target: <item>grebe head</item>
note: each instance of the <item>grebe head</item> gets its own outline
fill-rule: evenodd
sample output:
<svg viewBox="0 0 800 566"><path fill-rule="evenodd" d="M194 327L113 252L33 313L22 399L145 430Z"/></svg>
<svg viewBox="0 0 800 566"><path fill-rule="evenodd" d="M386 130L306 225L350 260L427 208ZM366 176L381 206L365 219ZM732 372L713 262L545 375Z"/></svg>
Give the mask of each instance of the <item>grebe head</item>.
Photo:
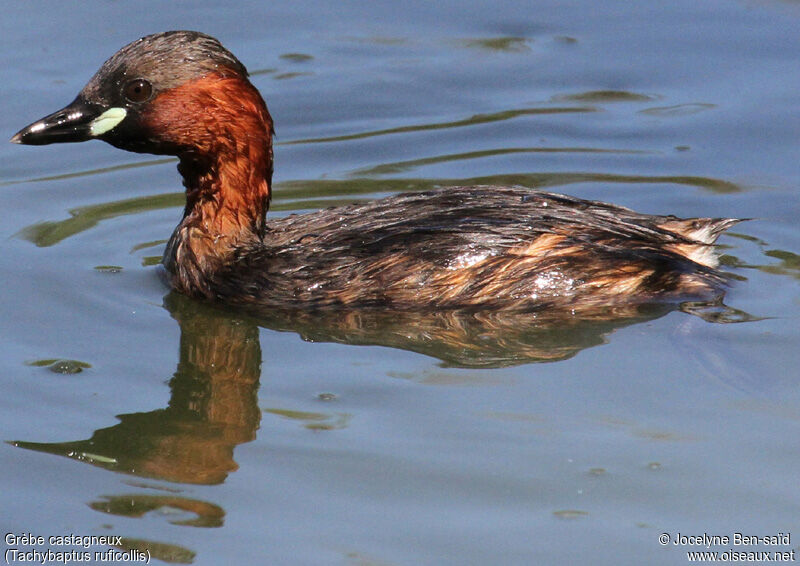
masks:
<svg viewBox="0 0 800 566"><path fill-rule="evenodd" d="M146 153L176 155L180 160L178 167L184 181L187 198L182 227L196 227L209 237L219 251L224 245L217 243L224 237L229 249L248 238L261 237L265 229L265 215L269 205L272 170L272 120L261 95L249 81L246 68L213 37L194 31L170 31L144 37L124 47L106 61L70 105L24 128L10 140L16 143L38 145L99 139L125 150Z"/></svg>
<svg viewBox="0 0 800 566"><path fill-rule="evenodd" d="M261 96L248 80L246 67L213 37L194 31L170 31L144 37L125 46L107 60L70 105L24 128L12 138L11 142L34 145L100 139L122 149L145 153L200 156L220 151L220 143L230 145L235 140L219 138L244 138L250 143L270 147L271 119Z"/></svg>

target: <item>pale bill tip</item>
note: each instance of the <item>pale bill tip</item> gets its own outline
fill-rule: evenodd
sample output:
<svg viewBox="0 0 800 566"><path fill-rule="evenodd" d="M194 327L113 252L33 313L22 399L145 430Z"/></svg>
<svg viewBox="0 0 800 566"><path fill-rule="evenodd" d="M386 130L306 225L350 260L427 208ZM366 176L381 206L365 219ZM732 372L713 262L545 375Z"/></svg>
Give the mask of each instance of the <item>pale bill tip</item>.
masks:
<svg viewBox="0 0 800 566"><path fill-rule="evenodd" d="M36 133L44 129L45 128L45 124L42 120L33 124L22 130L13 136L10 140L11 143L22 144L24 135Z"/></svg>

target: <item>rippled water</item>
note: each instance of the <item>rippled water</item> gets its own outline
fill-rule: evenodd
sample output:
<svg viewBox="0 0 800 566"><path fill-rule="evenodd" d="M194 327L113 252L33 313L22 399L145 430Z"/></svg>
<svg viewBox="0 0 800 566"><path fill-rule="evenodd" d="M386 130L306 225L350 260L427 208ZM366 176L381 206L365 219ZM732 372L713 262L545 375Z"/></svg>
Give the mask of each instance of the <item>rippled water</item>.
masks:
<svg viewBox="0 0 800 566"><path fill-rule="evenodd" d="M535 325L486 313L478 320L433 313L416 320L390 316L293 317L278 313L256 319L204 306L167 292L154 268L184 202L173 160L125 153L100 143L34 148L0 144L0 184L7 210L2 227L2 432L2 533L121 535L120 549L144 549L161 561L182 563L329 564L683 564L693 546L659 545L659 534L793 534L789 551L797 546L798 487L800 264L798 119L800 6L795 2L709 2L330 3L149 4L29 2L6 6L0 25L0 128L6 135L69 102L107 56L134 38L163 29L195 28L215 35L247 65L277 122L276 180L272 216L450 184L485 183L520 184L618 203L650 213L754 218L721 238L724 266L736 279L723 308L688 313L660 309L625 318ZM4 549L64 549L6 543Z"/></svg>

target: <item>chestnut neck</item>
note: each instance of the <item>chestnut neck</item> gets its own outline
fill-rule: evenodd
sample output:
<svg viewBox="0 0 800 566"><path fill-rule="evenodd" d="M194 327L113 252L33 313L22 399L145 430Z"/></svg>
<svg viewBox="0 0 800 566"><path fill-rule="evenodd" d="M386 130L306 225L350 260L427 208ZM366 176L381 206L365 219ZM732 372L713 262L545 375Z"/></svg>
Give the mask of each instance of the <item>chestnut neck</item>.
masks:
<svg viewBox="0 0 800 566"><path fill-rule="evenodd" d="M148 118L151 126L162 128L176 128L176 116L193 118L190 126L167 131L176 131L179 162L178 168L186 191L186 205L183 217L172 236L163 256L164 265L172 275L172 285L190 295L213 296L214 275L234 261L237 250L244 246L260 244L266 229L265 218L269 205L272 170L271 119L261 96L245 77L211 75L165 93L156 100L158 113Z"/></svg>
<svg viewBox="0 0 800 566"><path fill-rule="evenodd" d="M271 162L263 155L254 160L252 156L242 158L228 148L223 148L211 157L188 152L181 155L178 170L182 177L186 196L184 215L179 227L192 227L213 238L223 246L234 246L239 242L263 238L265 228L265 217L269 207L270 193Z"/></svg>

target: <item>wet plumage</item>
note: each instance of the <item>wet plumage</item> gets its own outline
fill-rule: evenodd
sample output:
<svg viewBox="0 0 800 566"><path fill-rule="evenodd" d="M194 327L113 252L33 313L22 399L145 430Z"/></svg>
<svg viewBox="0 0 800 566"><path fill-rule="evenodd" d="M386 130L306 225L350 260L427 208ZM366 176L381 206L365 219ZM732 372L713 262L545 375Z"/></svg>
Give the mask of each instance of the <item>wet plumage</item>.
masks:
<svg viewBox="0 0 800 566"><path fill-rule="evenodd" d="M640 214L626 208L518 187L488 186L453 187L437 191L404 194L372 202L265 221L272 177L272 121L262 97L249 81L244 66L214 39L195 32L169 32L146 37L125 47L105 63L71 105L20 131L12 141L37 144L98 138L130 151L177 155L187 194L185 214L165 249L164 262L172 287L191 296L252 308L381 308L401 310L483 308L498 310L561 309L576 313L616 305L720 296L727 280L717 269L713 244L719 234L738 221L734 219L688 219Z"/></svg>
<svg viewBox="0 0 800 566"><path fill-rule="evenodd" d="M702 265L685 257L684 253L704 258L711 244L694 241L672 230L709 226L708 242L734 221L705 219L681 221L673 217L641 215L625 208L517 187L479 186L400 195L366 204L332 209L271 221L263 243L243 249L215 282L218 296L229 301L248 301L277 306L387 306L403 310L416 307L455 308L486 306L494 309L581 308L666 298L713 295L725 282L712 265Z"/></svg>

